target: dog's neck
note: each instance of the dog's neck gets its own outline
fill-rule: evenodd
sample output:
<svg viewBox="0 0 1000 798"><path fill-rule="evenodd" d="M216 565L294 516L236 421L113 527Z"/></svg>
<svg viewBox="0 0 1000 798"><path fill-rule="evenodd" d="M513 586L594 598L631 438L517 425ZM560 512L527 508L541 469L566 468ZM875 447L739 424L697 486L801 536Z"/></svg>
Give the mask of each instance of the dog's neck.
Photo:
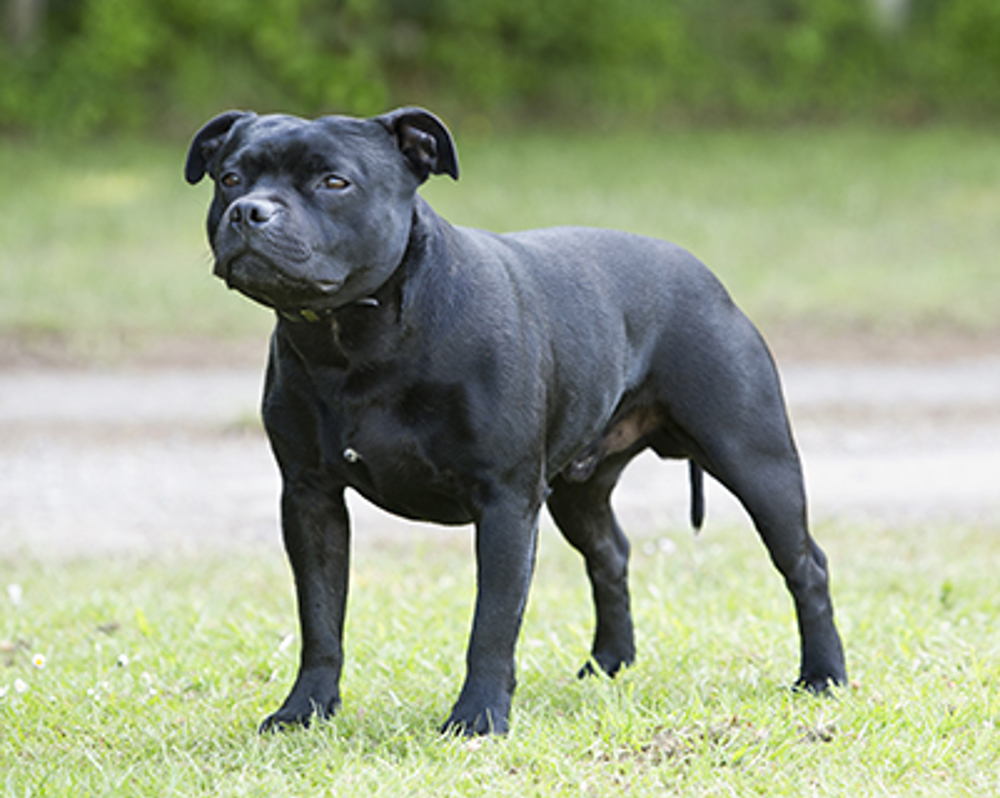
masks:
<svg viewBox="0 0 1000 798"><path fill-rule="evenodd" d="M318 310L307 309L295 310L278 310L279 315L293 323L315 323L333 318L344 308ZM373 295L356 300L345 307L359 307L378 308L381 304L377 296Z"/></svg>
<svg viewBox="0 0 1000 798"><path fill-rule="evenodd" d="M276 334L285 337L308 364L331 366L343 369L361 367L391 358L397 348L400 335L398 322L399 294L383 296L383 291L388 288L388 283L368 301L358 301L311 319L307 314L292 318L287 312L280 313Z"/></svg>
<svg viewBox="0 0 1000 798"><path fill-rule="evenodd" d="M420 262L426 234L415 210L408 247L400 263L385 282L371 294L337 308L323 311L305 310L283 310L276 312L279 318L278 333L287 337L294 347L311 364L322 364L345 368L359 368L392 359L398 354L403 332L400 324L405 300L405 287L414 263Z"/></svg>

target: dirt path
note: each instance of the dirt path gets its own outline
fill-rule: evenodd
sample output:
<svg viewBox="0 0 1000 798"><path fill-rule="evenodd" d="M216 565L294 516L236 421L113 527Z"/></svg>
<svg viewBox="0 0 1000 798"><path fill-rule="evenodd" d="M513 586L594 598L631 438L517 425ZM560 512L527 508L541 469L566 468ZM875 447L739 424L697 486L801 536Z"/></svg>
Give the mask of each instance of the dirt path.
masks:
<svg viewBox="0 0 1000 798"><path fill-rule="evenodd" d="M205 546L251 545L280 546L277 524L278 479L267 444L255 418L261 379L259 369L171 369L94 372L13 369L0 372L0 557L18 555L52 557L196 551ZM861 520L901 525L926 520L998 524L1000 520L1000 357L982 357L943 363L842 365L790 363L781 370L805 468L813 519ZM644 455L627 471L615 497L624 527L636 538L686 526L688 496L684 466ZM393 519L352 496L357 540L362 543L402 534L417 526ZM713 483L708 492L708 523L747 524L738 505Z"/></svg>

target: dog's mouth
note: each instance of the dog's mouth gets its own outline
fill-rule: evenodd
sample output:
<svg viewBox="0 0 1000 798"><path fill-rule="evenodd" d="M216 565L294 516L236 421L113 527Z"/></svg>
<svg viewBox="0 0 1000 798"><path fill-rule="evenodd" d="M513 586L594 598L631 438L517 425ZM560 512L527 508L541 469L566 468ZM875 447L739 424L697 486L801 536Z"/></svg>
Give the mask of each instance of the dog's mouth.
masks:
<svg viewBox="0 0 1000 798"><path fill-rule="evenodd" d="M230 289L238 291L256 302L284 313L290 313L304 317L329 315L337 304L337 296L343 285L343 280L292 274L259 252L247 249L240 252L217 258L214 272Z"/></svg>

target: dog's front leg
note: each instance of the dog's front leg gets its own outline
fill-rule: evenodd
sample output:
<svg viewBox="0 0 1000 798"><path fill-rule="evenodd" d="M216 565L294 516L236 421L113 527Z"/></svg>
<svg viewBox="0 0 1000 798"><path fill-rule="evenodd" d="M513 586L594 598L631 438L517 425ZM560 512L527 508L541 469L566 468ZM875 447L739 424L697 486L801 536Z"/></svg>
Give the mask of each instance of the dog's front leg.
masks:
<svg viewBox="0 0 1000 798"><path fill-rule="evenodd" d="M461 693L441 731L469 736L494 733L503 735L508 731L511 702L516 683L514 653L535 561L539 505L527 509L516 498L503 504L491 507L484 511L476 527L477 595L472 631L466 657L467 673Z"/></svg>
<svg viewBox="0 0 1000 798"><path fill-rule="evenodd" d="M333 715L340 702L339 683L343 662L342 641L349 569L349 520L342 490L326 491L314 487L286 484L282 496L282 525L285 548L294 574L302 640L300 667L294 686L280 709L263 721L261 732L293 725L308 725L313 714L322 719Z"/></svg>

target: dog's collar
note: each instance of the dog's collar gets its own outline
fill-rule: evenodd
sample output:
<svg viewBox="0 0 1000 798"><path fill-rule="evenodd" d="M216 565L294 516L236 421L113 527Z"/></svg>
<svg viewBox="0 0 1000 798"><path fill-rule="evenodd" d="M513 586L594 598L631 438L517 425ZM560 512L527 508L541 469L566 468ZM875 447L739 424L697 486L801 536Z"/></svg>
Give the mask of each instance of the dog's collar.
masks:
<svg viewBox="0 0 1000 798"><path fill-rule="evenodd" d="M315 323L332 318L341 308L332 308L316 310L306 308L295 310L279 310L280 315L287 320L296 323ZM373 296L357 300L348 306L355 306L377 308L381 305L379 300Z"/></svg>

